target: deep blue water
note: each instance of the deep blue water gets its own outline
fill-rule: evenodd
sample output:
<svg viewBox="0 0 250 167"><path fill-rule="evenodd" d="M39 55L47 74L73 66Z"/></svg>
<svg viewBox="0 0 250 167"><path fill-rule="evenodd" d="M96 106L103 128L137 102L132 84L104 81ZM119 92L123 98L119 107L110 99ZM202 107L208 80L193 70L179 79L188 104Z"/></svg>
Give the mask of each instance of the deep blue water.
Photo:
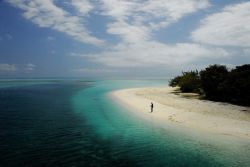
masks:
<svg viewBox="0 0 250 167"><path fill-rule="evenodd" d="M160 80L146 80L90 81L76 81L32 81L26 82L14 81L2 83L0 90L0 166L68 166L66 167L90 166L181 166L185 167L192 166L249 166L250 162L250 142L227 138L215 139L214 136L200 136L195 133L182 131L171 127L163 129L137 117L111 100L108 95L110 91L122 88L146 86L155 86L166 85L168 81Z"/></svg>

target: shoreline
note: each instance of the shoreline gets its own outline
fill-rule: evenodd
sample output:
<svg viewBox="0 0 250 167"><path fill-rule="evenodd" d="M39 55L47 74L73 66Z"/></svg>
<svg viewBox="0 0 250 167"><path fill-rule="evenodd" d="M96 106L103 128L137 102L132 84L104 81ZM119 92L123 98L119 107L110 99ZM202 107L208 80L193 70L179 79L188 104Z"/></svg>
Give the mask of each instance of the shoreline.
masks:
<svg viewBox="0 0 250 167"><path fill-rule="evenodd" d="M225 136L232 136L237 138L246 139L250 140L250 107L246 107L238 106L226 103L216 102L204 100L200 100L193 98L186 98L180 95L177 95L172 92L176 89L175 88L167 87L150 87L146 88L139 88L125 89L114 91L109 94L112 100L126 108L141 118L151 121L153 118L153 123L162 127L171 125L176 127L185 128L192 131L203 132ZM153 113L150 113L150 104L152 101L154 104L154 109Z"/></svg>

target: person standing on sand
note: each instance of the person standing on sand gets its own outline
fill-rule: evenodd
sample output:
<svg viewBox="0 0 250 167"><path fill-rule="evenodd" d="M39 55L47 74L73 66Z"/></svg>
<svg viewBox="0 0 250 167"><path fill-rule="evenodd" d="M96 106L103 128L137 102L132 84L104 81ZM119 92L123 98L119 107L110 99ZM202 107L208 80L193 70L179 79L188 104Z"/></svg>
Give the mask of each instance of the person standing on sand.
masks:
<svg viewBox="0 0 250 167"><path fill-rule="evenodd" d="M151 110L151 114L153 112L153 108L154 106L152 102L151 101L151 106L150 104Z"/></svg>

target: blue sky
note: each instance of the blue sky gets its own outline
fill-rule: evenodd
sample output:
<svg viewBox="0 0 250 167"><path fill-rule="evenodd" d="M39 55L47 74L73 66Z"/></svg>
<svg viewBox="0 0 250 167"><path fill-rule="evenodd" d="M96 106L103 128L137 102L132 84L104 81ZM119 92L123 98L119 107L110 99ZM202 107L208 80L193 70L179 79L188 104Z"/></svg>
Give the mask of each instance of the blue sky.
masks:
<svg viewBox="0 0 250 167"><path fill-rule="evenodd" d="M62 77L135 77L171 77L185 70L201 69L210 64L224 64L231 68L237 65L250 63L250 1L228 0L221 1L213 0L66 0L2 0L0 6L0 78Z"/></svg>

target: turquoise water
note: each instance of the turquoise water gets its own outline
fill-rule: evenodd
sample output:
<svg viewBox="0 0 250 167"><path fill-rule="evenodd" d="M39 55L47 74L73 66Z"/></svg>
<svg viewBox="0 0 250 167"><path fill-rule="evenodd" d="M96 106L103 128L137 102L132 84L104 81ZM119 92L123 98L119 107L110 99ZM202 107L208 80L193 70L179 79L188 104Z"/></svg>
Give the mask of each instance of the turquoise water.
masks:
<svg viewBox="0 0 250 167"><path fill-rule="evenodd" d="M186 166L249 166L250 160L250 142L245 141L229 137L206 135L174 127L170 125L164 128L164 129L145 120L140 119L131 112L112 101L108 95L110 91L123 88L147 86L162 86L168 83L164 80L119 80L115 81L95 81L91 82L77 81L43 82L24 86L15 82L12 87L4 87L0 89L0 104L1 108L0 115L0 156L1 154L0 166Z"/></svg>

